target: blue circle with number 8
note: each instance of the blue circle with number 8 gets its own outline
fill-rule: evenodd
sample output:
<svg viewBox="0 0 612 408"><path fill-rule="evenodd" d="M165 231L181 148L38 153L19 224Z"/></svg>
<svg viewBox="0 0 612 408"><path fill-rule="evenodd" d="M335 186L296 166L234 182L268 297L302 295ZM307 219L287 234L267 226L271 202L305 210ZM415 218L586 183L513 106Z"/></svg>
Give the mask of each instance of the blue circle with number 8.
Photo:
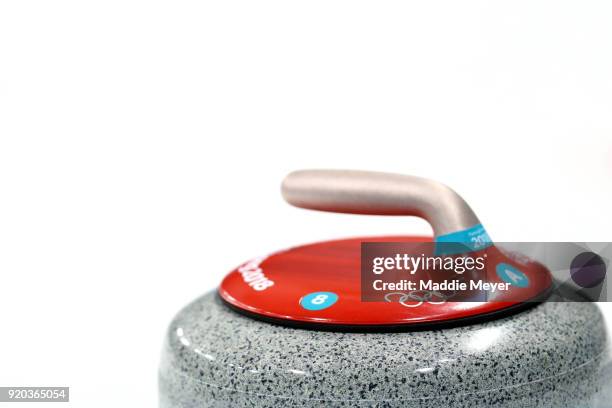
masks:
<svg viewBox="0 0 612 408"><path fill-rule="evenodd" d="M314 292L304 296L300 300L300 305L305 309L313 311L317 311L325 309L333 305L338 299L338 295L332 292Z"/></svg>

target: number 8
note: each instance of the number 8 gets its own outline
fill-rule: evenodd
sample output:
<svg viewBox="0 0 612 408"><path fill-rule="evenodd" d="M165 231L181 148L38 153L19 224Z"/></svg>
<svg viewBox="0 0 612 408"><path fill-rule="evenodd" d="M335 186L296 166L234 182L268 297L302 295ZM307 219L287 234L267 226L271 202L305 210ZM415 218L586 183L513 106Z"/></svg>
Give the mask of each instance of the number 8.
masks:
<svg viewBox="0 0 612 408"><path fill-rule="evenodd" d="M318 305L322 304L327 300L328 296L328 295L321 294L316 296L311 300L312 305L313 304Z"/></svg>

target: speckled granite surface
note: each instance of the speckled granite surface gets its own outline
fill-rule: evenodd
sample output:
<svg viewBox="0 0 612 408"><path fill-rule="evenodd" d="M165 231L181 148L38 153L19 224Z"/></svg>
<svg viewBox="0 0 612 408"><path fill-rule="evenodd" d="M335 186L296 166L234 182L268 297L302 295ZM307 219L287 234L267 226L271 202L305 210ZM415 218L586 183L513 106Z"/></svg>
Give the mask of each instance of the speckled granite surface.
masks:
<svg viewBox="0 0 612 408"><path fill-rule="evenodd" d="M612 407L612 401L604 397L600 374L608 358L604 323L597 306L587 303L546 303L513 316L485 323L441 330L394 333L342 333L294 329L265 323L242 316L228 309L212 292L198 299L181 311L170 325L164 347L159 376L161 408L230 407L519 407Z"/></svg>

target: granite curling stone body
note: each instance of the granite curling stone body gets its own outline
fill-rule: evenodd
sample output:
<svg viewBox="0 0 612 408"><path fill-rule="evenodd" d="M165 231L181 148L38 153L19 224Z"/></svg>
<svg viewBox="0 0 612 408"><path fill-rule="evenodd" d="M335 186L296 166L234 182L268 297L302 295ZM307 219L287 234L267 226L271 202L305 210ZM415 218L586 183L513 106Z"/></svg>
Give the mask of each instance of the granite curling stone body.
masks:
<svg viewBox="0 0 612 408"><path fill-rule="evenodd" d="M609 353L604 322L597 306L590 303L551 302L524 304L517 302L360 302L360 242L422 242L428 238L411 236L345 239L300 246L249 261L227 275L217 292L204 295L179 312L169 327L158 375L161 408L230 407L473 407L600 408L611 406ZM464 200L444 185L416 177L353 171L311 171L292 172L283 182L283 193L288 202L300 207L339 212L396 215L418 215L431 222L436 243L468 233L493 246L480 223ZM530 279L534 293L544 294L550 285L550 276L520 257L504 260L520 268Z"/></svg>

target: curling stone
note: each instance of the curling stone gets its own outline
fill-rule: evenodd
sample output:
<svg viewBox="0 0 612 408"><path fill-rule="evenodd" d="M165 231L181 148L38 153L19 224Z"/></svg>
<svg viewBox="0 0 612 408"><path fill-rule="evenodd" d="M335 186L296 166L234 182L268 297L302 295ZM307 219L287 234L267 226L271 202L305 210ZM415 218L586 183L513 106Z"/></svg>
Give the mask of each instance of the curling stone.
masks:
<svg viewBox="0 0 612 408"><path fill-rule="evenodd" d="M299 246L250 260L228 273L216 292L204 294L180 311L170 325L165 340L159 372L159 395L161 408L232 407L350 407L553 408L610 407L611 401L606 327L599 309L592 303L558 302L550 292L553 280L547 270L526 259L505 254L501 262L519 278L513 289L542 302L503 301L485 302L424 301L362 302L360 294L360 251L362 242L410 242L414 241L457 242L480 246L495 246L473 211L457 193L440 183L411 176L355 171L310 170L291 173L281 187L286 200L295 206L326 211L365 214L420 215L432 225L434 238L410 236L344 239Z"/></svg>

